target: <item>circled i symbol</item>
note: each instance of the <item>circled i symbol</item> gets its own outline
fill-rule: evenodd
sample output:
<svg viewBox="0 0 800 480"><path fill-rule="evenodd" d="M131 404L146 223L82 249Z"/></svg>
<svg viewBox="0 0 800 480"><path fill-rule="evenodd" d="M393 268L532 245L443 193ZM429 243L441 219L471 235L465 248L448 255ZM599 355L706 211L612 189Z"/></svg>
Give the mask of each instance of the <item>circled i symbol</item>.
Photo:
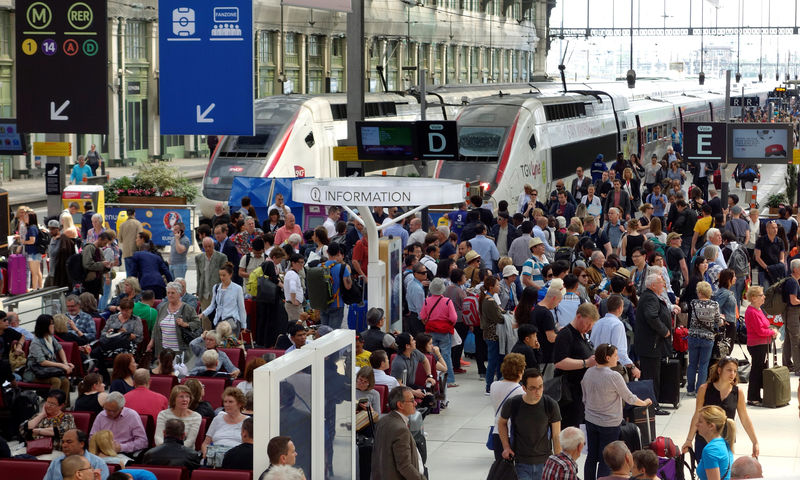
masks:
<svg viewBox="0 0 800 480"><path fill-rule="evenodd" d="M94 56L98 51L98 45L96 41L92 39L89 39L83 42L83 51L85 55L90 56Z"/></svg>
<svg viewBox="0 0 800 480"><path fill-rule="evenodd" d="M36 41L32 39L28 38L23 41L21 45L22 49L22 52L28 55L34 55L38 49Z"/></svg>
<svg viewBox="0 0 800 480"><path fill-rule="evenodd" d="M77 54L79 50L78 43L73 39L69 39L64 42L63 48L65 53L69 56L73 56Z"/></svg>
<svg viewBox="0 0 800 480"><path fill-rule="evenodd" d="M26 18L29 25L33 28L39 30L46 28L52 22L52 12L49 6L42 2L35 2L29 6L26 12Z"/></svg>
<svg viewBox="0 0 800 480"><path fill-rule="evenodd" d="M57 46L56 42L52 39L46 39L41 43L42 52L46 55L50 56L54 55L57 51Z"/></svg>
<svg viewBox="0 0 800 480"><path fill-rule="evenodd" d="M91 25L93 18L93 13L90 7L86 4L82 2L78 2L69 7L67 14L67 20L72 27L77 30L83 30L87 28Z"/></svg>

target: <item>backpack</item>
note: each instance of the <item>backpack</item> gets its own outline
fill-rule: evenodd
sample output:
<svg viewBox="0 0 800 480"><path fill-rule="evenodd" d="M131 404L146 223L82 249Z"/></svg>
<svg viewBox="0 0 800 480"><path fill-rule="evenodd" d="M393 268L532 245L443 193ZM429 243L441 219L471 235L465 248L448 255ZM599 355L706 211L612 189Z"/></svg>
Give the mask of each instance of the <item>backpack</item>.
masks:
<svg viewBox="0 0 800 480"><path fill-rule="evenodd" d="M363 289L358 279L351 275L351 289L344 288L343 280L345 269L349 267L346 263L342 263L341 266L339 276L339 296L342 302L343 303L349 305L356 304L360 304L364 302L363 293ZM352 275L352 267L351 269L351 273Z"/></svg>
<svg viewBox="0 0 800 480"><path fill-rule="evenodd" d="M325 310L333 300L334 293L333 290L333 280L331 274L330 268L322 264L314 267L308 268L306 274L306 288L309 302L312 308L318 310Z"/></svg>
<svg viewBox="0 0 800 480"><path fill-rule="evenodd" d="M465 324L470 327L479 326L480 322L479 297L476 295L468 294L465 298L462 305L462 318Z"/></svg>
<svg viewBox="0 0 800 480"><path fill-rule="evenodd" d="M654 237L653 237L648 240L652 241L655 247L655 251L658 253L666 260L666 255L667 245L659 240L658 238Z"/></svg>
<svg viewBox="0 0 800 480"><path fill-rule="evenodd" d="M406 279L409 275L413 275L413 271L407 270L403 272L401 280L402 306L402 315L407 316L410 312L407 301Z"/></svg>
<svg viewBox="0 0 800 480"><path fill-rule="evenodd" d="M50 243L51 239L51 235L46 231L42 229L38 229L38 231L34 245L35 245L38 254L42 254L46 253Z"/></svg>
<svg viewBox="0 0 800 480"><path fill-rule="evenodd" d="M563 246L557 249L554 255L554 261L564 260L571 265L572 262L572 257L573 249L569 247Z"/></svg>
<svg viewBox="0 0 800 480"><path fill-rule="evenodd" d="M779 281L771 285L765 292L765 301L761 309L768 315L780 315L784 313L786 309L786 304L783 297L783 286L789 277L784 277Z"/></svg>
<svg viewBox="0 0 800 480"><path fill-rule="evenodd" d="M68 276L73 283L80 283L84 281L86 273L82 264L82 253L75 253L70 256L67 260L67 268Z"/></svg>
<svg viewBox="0 0 800 480"><path fill-rule="evenodd" d="M728 260L728 268L734 270L737 278L744 278L748 276L750 272L750 263L744 245L743 247L740 243L735 250L733 250Z"/></svg>

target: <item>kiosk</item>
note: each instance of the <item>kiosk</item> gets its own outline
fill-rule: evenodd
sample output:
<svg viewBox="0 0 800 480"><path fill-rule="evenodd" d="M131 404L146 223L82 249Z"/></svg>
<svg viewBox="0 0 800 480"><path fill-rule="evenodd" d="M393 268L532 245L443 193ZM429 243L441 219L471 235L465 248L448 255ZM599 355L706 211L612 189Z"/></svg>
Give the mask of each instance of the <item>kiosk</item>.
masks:
<svg viewBox="0 0 800 480"><path fill-rule="evenodd" d="M64 189L61 196L63 209L67 209L71 202L77 202L80 213L85 213L84 205L86 201L91 201L94 207L94 212L101 214L105 220L105 210L104 187L100 185L70 185ZM75 224L80 229L80 220Z"/></svg>
<svg viewBox="0 0 800 480"><path fill-rule="evenodd" d="M379 247L378 235L381 230L431 205L453 204L463 202L466 194L465 182L456 180L378 176L319 179L304 179L293 181L292 198L297 203L323 205L340 205L354 218L362 224L369 239L368 288L368 307L376 307L385 308L388 288L386 264L380 260ZM370 213L374 206L391 207L412 207L412 209L378 227ZM361 216L357 215L350 207L355 207L366 215Z"/></svg>

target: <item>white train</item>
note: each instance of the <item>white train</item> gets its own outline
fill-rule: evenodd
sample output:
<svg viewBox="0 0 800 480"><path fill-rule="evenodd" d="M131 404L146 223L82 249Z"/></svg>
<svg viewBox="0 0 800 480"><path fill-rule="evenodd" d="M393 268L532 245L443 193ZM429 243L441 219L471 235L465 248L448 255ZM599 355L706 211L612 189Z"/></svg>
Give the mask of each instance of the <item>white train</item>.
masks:
<svg viewBox="0 0 800 480"><path fill-rule="evenodd" d="M682 131L683 121L721 121L724 116L724 86L703 87L672 82L648 82L632 91L620 83L569 85L566 93L541 92L513 95L497 95L477 99L462 107L458 119L460 162L437 161L431 165L428 174L436 178L454 178L481 185L494 203L505 198L514 209L525 184L530 184L540 192L540 201L545 202L555 180L564 178L568 188L578 166L587 170L598 154L603 154L607 162L615 161L617 152L622 152L626 159L635 152L647 163L652 153L662 157L671 141L672 126ZM762 106L775 85L758 84L745 87L747 96L759 96Z"/></svg>
<svg viewBox="0 0 800 480"><path fill-rule="evenodd" d="M603 153L608 161L614 161L616 152L638 153L646 160L653 151L660 156L665 151L673 124L680 129L684 121L721 119L724 106L724 85L702 87L684 82L640 80L632 91L622 82L568 84L566 94L559 83L501 84L442 86L428 92L427 119L458 118L461 161L399 164L386 162L364 162L365 174L385 172L390 175L416 174L484 183L488 194L496 201L506 198L513 206L525 183L531 183L544 193L555 179L570 177L579 164L587 168L598 153ZM203 216L212 216L215 202L227 202L234 176L285 177L328 177L338 175L338 164L333 160L332 147L340 145L347 135L346 94L272 96L256 101L256 136L222 136L208 163L197 203ZM417 120L420 116L418 96L404 93L368 93L365 97L366 118L370 120ZM746 87L747 96L760 95L763 104L771 87L760 84ZM733 92L741 91L741 86L735 86Z"/></svg>

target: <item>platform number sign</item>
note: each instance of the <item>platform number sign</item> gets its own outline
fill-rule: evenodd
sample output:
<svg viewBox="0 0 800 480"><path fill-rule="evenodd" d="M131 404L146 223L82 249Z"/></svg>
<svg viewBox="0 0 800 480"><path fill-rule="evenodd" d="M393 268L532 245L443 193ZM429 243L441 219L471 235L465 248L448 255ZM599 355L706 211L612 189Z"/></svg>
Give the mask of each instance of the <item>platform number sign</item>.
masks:
<svg viewBox="0 0 800 480"><path fill-rule="evenodd" d="M17 105L19 128L23 131L35 133L87 133L108 134L107 27L107 8L105 0L16 0L17 87Z"/></svg>

